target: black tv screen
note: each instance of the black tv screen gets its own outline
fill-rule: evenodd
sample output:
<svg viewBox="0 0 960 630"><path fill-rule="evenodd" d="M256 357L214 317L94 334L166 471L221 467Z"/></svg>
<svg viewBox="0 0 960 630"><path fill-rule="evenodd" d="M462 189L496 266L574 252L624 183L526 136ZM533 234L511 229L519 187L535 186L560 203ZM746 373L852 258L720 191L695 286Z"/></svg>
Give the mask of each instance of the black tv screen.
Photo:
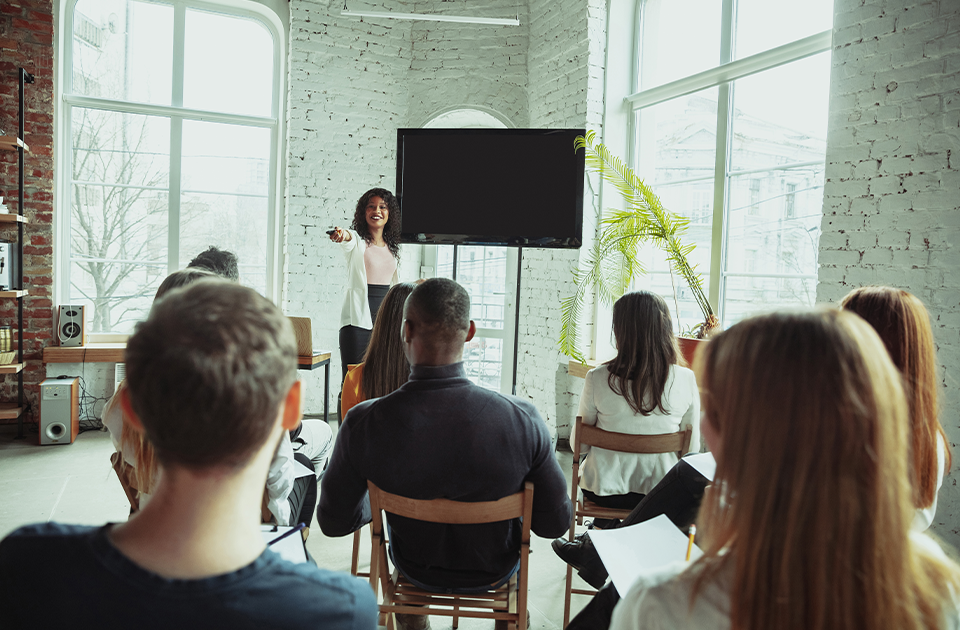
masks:
<svg viewBox="0 0 960 630"><path fill-rule="evenodd" d="M396 193L401 207L403 242L425 244L451 244L565 248L579 248L582 242L584 151L574 151L574 138L584 133L584 129L399 129Z"/></svg>

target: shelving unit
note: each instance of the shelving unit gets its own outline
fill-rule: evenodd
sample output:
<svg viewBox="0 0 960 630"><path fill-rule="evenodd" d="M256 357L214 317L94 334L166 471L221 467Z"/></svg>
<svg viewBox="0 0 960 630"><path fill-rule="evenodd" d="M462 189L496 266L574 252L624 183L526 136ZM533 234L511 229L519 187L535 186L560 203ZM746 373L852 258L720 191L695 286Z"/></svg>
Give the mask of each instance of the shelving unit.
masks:
<svg viewBox="0 0 960 630"><path fill-rule="evenodd" d="M28 293L23 287L23 242L24 236L23 227L27 220L24 216L24 184L25 154L30 150L24 139L24 90L25 84L34 82L34 76L19 67L19 127L17 136L0 136L0 150L13 150L18 152L18 193L16 214L0 214L0 223L17 224L18 234L16 249L16 274L11 280L18 288L0 292L0 299L17 299L17 363L0 366L0 374L17 374L17 403L0 403L0 419L17 419L18 430L17 435L18 440L24 438L23 416L24 404L23 377L24 359L23 340L23 299Z"/></svg>

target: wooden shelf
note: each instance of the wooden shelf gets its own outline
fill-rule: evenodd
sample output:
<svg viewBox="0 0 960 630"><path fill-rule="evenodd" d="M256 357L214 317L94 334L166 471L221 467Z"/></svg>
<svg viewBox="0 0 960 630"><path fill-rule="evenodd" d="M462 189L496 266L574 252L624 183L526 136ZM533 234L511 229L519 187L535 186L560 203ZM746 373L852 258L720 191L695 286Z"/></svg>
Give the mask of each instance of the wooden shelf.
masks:
<svg viewBox="0 0 960 630"><path fill-rule="evenodd" d="M0 223L30 223L27 217L18 214L8 213L0 213Z"/></svg>
<svg viewBox="0 0 960 630"><path fill-rule="evenodd" d="M16 136L0 136L0 150L16 150L23 147L24 151L29 152L29 147L20 139Z"/></svg>
<svg viewBox="0 0 960 630"><path fill-rule="evenodd" d="M19 372L23 369L24 365L23 363L14 363L8 364L0 365L0 374L14 374Z"/></svg>
<svg viewBox="0 0 960 630"><path fill-rule="evenodd" d="M0 419L16 419L22 414L22 408L15 403L0 403Z"/></svg>
<svg viewBox="0 0 960 630"><path fill-rule="evenodd" d="M28 290L9 290L7 291L0 291L0 298L19 298L28 295Z"/></svg>
<svg viewBox="0 0 960 630"><path fill-rule="evenodd" d="M125 343L108 344L104 343L73 347L51 346L45 347L43 351L43 363L120 363L124 362Z"/></svg>

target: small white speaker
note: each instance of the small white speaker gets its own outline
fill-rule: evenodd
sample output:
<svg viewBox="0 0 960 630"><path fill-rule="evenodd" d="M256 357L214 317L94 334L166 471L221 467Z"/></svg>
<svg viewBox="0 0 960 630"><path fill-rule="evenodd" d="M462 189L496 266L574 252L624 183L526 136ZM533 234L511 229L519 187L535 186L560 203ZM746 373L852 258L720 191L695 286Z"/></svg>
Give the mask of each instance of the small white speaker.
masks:
<svg viewBox="0 0 960 630"><path fill-rule="evenodd" d="M86 338L85 317L85 306L81 305L60 305L58 313L57 332L60 346L69 347L75 347L85 345Z"/></svg>
<svg viewBox="0 0 960 630"><path fill-rule="evenodd" d="M79 432L79 378L67 379L54 379L45 379L40 385L40 412L39 445L72 444Z"/></svg>

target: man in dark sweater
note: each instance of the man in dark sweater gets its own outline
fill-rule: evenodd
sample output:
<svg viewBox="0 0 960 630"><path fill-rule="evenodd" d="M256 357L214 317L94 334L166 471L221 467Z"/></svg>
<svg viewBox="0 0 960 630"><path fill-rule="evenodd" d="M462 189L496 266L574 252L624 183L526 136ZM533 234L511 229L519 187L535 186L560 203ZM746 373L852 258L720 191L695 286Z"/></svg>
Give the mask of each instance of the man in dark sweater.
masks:
<svg viewBox="0 0 960 630"><path fill-rule="evenodd" d="M533 532L542 537L558 537L570 527L571 509L564 478L553 452L550 434L535 407L527 401L479 387L467 379L462 362L464 344L474 336L476 328L470 317L470 301L466 291L453 280L434 278L419 284L407 300L401 332L407 357L412 367L409 381L392 394L358 404L348 414L340 431L321 489L317 521L328 536L347 535L371 520L366 484L369 479L387 492L417 499L443 498L471 502L495 500L522 490L525 480L534 483ZM519 559L520 522L511 521L481 525L443 525L389 516L391 554L399 570L413 582L433 590L461 589L501 583L516 571Z"/></svg>
<svg viewBox="0 0 960 630"><path fill-rule="evenodd" d="M201 280L156 300L147 321L139 325L126 347L127 386L120 396L126 422L149 439L160 462L160 479L151 501L125 523L97 528L44 523L21 528L0 542L0 626L7 628L200 628L227 629L258 628L372 630L377 626L377 607L369 585L351 576L324 571L311 564L292 564L266 548L260 529L260 508L268 467L283 433L300 420L300 386L296 378L296 346L291 324L274 305L251 289L223 280Z"/></svg>

